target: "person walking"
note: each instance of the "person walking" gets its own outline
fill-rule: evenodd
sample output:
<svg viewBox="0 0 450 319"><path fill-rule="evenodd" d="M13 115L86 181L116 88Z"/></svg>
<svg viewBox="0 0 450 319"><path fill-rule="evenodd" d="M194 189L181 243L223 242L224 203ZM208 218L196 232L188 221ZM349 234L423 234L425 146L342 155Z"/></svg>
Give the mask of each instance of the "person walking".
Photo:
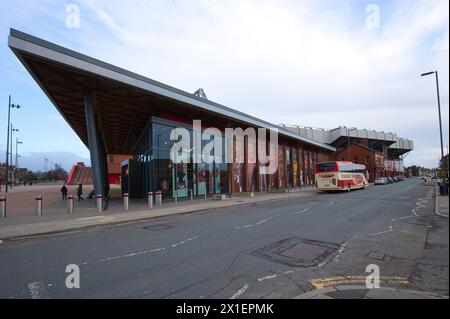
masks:
<svg viewBox="0 0 450 319"><path fill-rule="evenodd" d="M82 184L79 184L77 190L78 201L84 200L83 199L82 195L83 193L82 188Z"/></svg>
<svg viewBox="0 0 450 319"><path fill-rule="evenodd" d="M64 184L61 189L62 198L63 200L67 199L68 190L65 184Z"/></svg>

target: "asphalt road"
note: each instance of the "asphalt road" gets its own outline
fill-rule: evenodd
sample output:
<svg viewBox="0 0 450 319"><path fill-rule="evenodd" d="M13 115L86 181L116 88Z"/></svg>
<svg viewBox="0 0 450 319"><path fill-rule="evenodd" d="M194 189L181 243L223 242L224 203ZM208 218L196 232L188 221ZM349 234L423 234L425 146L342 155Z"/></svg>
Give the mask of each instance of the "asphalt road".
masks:
<svg viewBox="0 0 450 319"><path fill-rule="evenodd" d="M163 218L117 226L96 228L73 233L2 242L0 246L0 298L291 298L324 284L357 283L366 275L366 265L373 264L379 266L383 286L396 286L448 295L448 219L433 215L434 201L430 196L432 188L423 185L416 179L383 186L372 186L365 190L348 193L320 194L309 197L261 203L209 212ZM80 289L66 288L66 267L71 263L80 267Z"/></svg>

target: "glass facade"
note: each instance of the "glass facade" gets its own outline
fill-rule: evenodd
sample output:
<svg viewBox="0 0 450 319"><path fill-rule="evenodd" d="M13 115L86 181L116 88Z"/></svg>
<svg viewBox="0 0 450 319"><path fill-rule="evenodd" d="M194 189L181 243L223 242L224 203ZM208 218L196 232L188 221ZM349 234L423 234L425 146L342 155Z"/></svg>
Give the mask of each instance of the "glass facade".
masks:
<svg viewBox="0 0 450 319"><path fill-rule="evenodd" d="M150 124L136 145L134 152L134 159L140 162L144 168L141 182L145 185L143 195L150 191L154 192L158 191L162 192L163 199L172 199L176 196L179 198L189 198L192 190L192 196L204 196L206 191L207 195L229 193L229 164L223 163L225 144L223 137L222 144L222 158L219 159L215 154L211 154L214 159L212 163L194 163L194 155L201 156L201 149L197 149L193 148L189 154L176 154L182 162L177 164L173 163L170 157L170 153L174 142L170 140L171 131L175 128L180 127L186 128L189 132L191 137L191 145L193 145L193 137L192 126L168 120L156 118L152 118ZM210 141L202 141L202 147L208 143Z"/></svg>
<svg viewBox="0 0 450 319"><path fill-rule="evenodd" d="M131 181L142 184L142 197L145 197L147 192L161 191L164 199L169 200L177 197L181 199L190 197L191 192L194 197L208 195L258 191L267 191L273 189L281 189L311 185L314 181L314 166L319 159L319 151L305 150L302 146L278 145L278 171L272 175L259 175L259 166L257 162L257 145L243 140L235 139L232 144L234 157L232 165L225 162L225 138L222 136L222 154L210 154L213 159L212 163L194 163L195 158L202 156L202 148L212 141L202 141L202 147L196 147L191 125L164 119L153 117L145 131L134 148L134 160L140 164L140 181ZM192 148L188 154L177 154L182 163L174 164L169 156L174 142L169 139L173 128L185 128L190 134ZM239 158L245 159L243 163L237 163Z"/></svg>

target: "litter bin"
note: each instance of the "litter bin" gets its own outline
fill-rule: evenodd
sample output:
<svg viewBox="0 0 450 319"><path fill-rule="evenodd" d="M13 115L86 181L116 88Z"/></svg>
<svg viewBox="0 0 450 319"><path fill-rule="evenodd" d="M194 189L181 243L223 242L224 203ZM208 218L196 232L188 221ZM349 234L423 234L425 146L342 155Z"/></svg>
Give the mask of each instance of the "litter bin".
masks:
<svg viewBox="0 0 450 319"><path fill-rule="evenodd" d="M449 183L447 182L442 182L444 183L440 183L439 186L440 190L440 194L441 196L445 196L449 194L448 191Z"/></svg>

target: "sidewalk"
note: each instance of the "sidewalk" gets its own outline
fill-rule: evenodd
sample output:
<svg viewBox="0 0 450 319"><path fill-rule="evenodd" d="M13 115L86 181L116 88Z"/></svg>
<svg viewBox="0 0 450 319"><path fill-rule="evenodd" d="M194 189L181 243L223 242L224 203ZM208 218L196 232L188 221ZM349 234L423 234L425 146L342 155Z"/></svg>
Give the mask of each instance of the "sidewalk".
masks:
<svg viewBox="0 0 450 319"><path fill-rule="evenodd" d="M305 293L294 298L295 299L448 299L448 296L441 296L431 293L419 291L399 289L381 287L374 289L369 289L364 286L334 286L332 287L318 289Z"/></svg>
<svg viewBox="0 0 450 319"><path fill-rule="evenodd" d="M152 209L144 209L136 211L111 210L105 211L100 214L96 213L95 206L81 212L76 212L75 216L71 216L63 213L56 215L40 216L30 216L18 218L6 218L0 219L0 239L3 240L78 230L83 228L106 225L118 224L160 217L198 212L205 212L234 206L247 205L252 203L272 201L311 196L316 195L316 191L311 189L292 193L255 193L255 197L241 197L233 198L221 201L199 199L192 201L180 201L177 206L173 203L165 203L163 206Z"/></svg>
<svg viewBox="0 0 450 319"><path fill-rule="evenodd" d="M435 213L440 216L444 217L449 218L449 196L447 195L448 196L442 195L444 196L439 195L439 189L440 188L436 187L436 190L435 195L436 193Z"/></svg>

